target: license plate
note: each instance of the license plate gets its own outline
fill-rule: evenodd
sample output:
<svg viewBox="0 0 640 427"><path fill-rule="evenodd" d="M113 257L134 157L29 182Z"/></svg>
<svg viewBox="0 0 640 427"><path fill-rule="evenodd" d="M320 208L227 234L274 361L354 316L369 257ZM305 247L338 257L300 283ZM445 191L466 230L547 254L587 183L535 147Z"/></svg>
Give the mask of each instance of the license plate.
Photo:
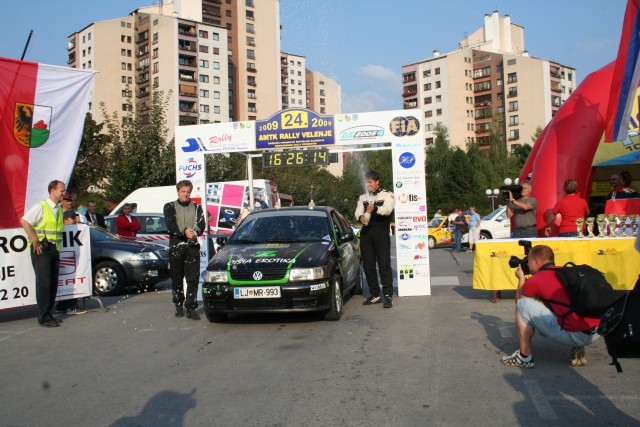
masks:
<svg viewBox="0 0 640 427"><path fill-rule="evenodd" d="M234 288L234 298L237 299L262 298L279 298L281 295L281 291L280 287L276 286L270 287L238 287Z"/></svg>

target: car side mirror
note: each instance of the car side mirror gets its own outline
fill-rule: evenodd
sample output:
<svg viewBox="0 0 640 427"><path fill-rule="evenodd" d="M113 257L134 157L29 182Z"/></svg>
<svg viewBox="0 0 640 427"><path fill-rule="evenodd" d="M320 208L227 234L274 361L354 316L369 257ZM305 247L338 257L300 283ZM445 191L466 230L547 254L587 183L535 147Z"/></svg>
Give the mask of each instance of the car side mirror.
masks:
<svg viewBox="0 0 640 427"><path fill-rule="evenodd" d="M494 220L497 222L502 222L503 220L503 218L501 217L499 217Z"/></svg>
<svg viewBox="0 0 640 427"><path fill-rule="evenodd" d="M352 231L348 231L346 232L342 232L338 233L338 239L339 243L343 243L348 242L354 240L355 236L355 235Z"/></svg>
<svg viewBox="0 0 640 427"><path fill-rule="evenodd" d="M228 238L229 237L217 237L215 240L216 243L222 247L222 246L226 245Z"/></svg>

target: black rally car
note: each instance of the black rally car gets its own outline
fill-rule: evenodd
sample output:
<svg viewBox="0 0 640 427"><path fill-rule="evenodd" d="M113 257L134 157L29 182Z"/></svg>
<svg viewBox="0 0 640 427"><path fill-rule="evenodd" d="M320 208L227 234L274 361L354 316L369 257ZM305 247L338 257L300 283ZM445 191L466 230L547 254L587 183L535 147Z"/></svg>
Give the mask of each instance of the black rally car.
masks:
<svg viewBox="0 0 640 427"><path fill-rule="evenodd" d="M220 242L223 246L210 261L206 271L202 290L205 312L208 319L214 322L224 321L229 313L322 311L326 320L339 320L343 310L343 298L349 291L353 294L361 292L359 240L342 214L330 207L315 207L311 209L305 206L276 209L263 209L250 213L229 238Z"/></svg>

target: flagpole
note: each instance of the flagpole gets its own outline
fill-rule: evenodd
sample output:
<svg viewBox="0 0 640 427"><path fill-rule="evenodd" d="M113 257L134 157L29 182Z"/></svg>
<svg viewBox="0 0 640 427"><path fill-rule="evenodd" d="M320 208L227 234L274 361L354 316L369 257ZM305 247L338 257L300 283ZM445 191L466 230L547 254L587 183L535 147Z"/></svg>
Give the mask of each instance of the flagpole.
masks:
<svg viewBox="0 0 640 427"><path fill-rule="evenodd" d="M25 55L31 38L33 31L34 30L30 30L30 32L26 43L20 60L24 60Z"/></svg>

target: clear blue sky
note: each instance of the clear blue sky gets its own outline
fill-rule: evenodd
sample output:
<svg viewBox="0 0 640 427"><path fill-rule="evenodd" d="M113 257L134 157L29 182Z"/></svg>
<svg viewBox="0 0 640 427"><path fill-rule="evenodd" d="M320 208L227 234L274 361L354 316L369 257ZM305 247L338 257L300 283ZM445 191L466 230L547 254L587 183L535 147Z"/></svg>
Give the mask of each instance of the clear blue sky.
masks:
<svg viewBox="0 0 640 427"><path fill-rule="evenodd" d="M615 59L627 0L453 0L445 2L440 0L281 0L282 51L306 56L308 68L321 72L342 85L343 112L361 112L402 108L401 89L401 66L430 57L435 48L445 53L456 49L458 42L482 26L485 14L498 10L501 16L510 14L512 22L525 27L525 47L532 56L552 60L576 68L578 81ZM25 60L66 66L66 36L93 22L125 16L136 8L152 4L152 0L25 0L4 0L0 22L0 57L20 58L30 30L34 31Z"/></svg>

